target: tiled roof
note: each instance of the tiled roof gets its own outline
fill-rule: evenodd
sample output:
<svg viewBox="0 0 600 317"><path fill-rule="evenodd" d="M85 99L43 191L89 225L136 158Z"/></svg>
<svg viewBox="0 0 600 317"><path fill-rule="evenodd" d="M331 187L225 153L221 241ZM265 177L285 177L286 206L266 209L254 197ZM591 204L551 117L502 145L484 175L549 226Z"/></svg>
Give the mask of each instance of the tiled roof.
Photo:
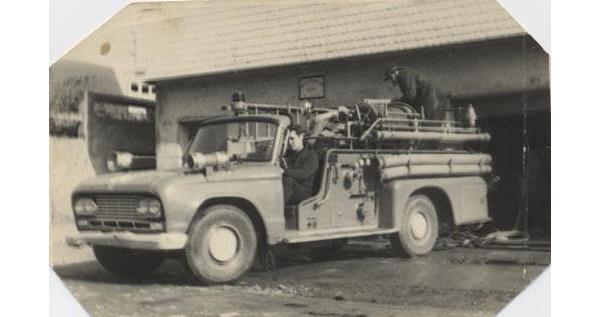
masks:
<svg viewBox="0 0 600 317"><path fill-rule="evenodd" d="M176 2L169 5L169 15L160 21L142 22L132 26L135 40L135 72L143 78L154 80L218 73L317 61L446 45L523 35L525 32L495 0L420 0L297 2L250 2L246 1ZM180 15L174 15L172 10L178 11L180 5Z"/></svg>

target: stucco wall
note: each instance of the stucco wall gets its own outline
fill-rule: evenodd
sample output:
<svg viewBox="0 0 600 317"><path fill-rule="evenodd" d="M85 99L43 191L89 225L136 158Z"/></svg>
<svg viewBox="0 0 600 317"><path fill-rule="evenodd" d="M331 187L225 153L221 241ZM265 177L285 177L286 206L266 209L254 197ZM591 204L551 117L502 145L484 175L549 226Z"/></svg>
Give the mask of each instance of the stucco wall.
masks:
<svg viewBox="0 0 600 317"><path fill-rule="evenodd" d="M96 176L92 163L88 154L86 139L80 138L49 137L49 164L50 200L51 222L72 220L71 201L70 196L75 186L83 180L89 178Z"/></svg>
<svg viewBox="0 0 600 317"><path fill-rule="evenodd" d="M220 108L229 101L231 94L235 89L245 91L247 101L266 103L283 103L298 104L298 79L304 76L325 75L325 98L313 100L315 105L323 106L351 105L365 98L390 98L396 95L396 89L383 82L383 72L387 65L394 63L411 67L424 73L441 88L456 96L475 96L506 93L526 90L547 89L549 85L548 55L528 38L516 38L491 42L458 46L441 49L431 49L393 55L373 56L348 60L324 62L316 64L282 67L254 71L193 78L158 83L157 106L157 161L158 169L179 166L183 139L179 130L178 118L191 115L209 115L221 112Z"/></svg>

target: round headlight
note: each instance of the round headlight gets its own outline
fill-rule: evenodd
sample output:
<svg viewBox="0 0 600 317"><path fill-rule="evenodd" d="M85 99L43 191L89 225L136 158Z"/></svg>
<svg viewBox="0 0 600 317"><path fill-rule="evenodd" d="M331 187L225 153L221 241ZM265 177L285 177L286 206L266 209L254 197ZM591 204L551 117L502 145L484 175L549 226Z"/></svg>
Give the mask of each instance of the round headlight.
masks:
<svg viewBox="0 0 600 317"><path fill-rule="evenodd" d="M161 212L161 205L159 200L157 199L149 199L148 202L148 213L153 216L159 216Z"/></svg>
<svg viewBox="0 0 600 317"><path fill-rule="evenodd" d="M74 210L76 214L89 214L93 213L97 211L98 207L94 200L90 198L78 198L74 203Z"/></svg>
<svg viewBox="0 0 600 317"><path fill-rule="evenodd" d="M136 212L140 214L146 214L148 211L148 200L146 199L142 199L138 201L138 204L136 208Z"/></svg>
<svg viewBox="0 0 600 317"><path fill-rule="evenodd" d="M154 217L160 216L161 212L161 204L159 200L155 198L146 198L138 201L138 204L136 208L136 212L143 215L146 215Z"/></svg>
<svg viewBox="0 0 600 317"><path fill-rule="evenodd" d="M75 213L80 214L85 212L85 208L81 200L79 200L74 203L74 209Z"/></svg>

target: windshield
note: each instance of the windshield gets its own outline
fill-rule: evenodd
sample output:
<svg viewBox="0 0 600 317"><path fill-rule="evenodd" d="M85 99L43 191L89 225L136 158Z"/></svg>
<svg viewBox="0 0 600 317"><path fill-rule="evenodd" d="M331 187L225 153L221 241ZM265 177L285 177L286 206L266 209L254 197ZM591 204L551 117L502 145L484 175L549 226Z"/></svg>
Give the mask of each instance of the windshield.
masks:
<svg viewBox="0 0 600 317"><path fill-rule="evenodd" d="M207 154L217 152L225 152L230 157L234 154L240 159L251 161L270 161L272 157L272 153L275 142L275 137L277 130L277 124L272 122L260 121L238 121L234 122L229 122L209 124L199 128L192 143L188 149L188 153L200 153Z"/></svg>

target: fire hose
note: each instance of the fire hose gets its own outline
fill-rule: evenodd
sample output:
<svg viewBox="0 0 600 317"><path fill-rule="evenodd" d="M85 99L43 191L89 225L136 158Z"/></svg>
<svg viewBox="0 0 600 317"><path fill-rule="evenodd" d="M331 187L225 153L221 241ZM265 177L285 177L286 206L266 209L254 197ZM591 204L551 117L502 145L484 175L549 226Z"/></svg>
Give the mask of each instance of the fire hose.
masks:
<svg viewBox="0 0 600 317"><path fill-rule="evenodd" d="M543 242L530 241L529 233L518 230L508 230L506 231L496 230L487 234L479 235L468 229L459 229L452 232L449 236L438 239L438 247L447 248L463 247L468 248L504 248L521 249L547 251L549 247L549 243Z"/></svg>

